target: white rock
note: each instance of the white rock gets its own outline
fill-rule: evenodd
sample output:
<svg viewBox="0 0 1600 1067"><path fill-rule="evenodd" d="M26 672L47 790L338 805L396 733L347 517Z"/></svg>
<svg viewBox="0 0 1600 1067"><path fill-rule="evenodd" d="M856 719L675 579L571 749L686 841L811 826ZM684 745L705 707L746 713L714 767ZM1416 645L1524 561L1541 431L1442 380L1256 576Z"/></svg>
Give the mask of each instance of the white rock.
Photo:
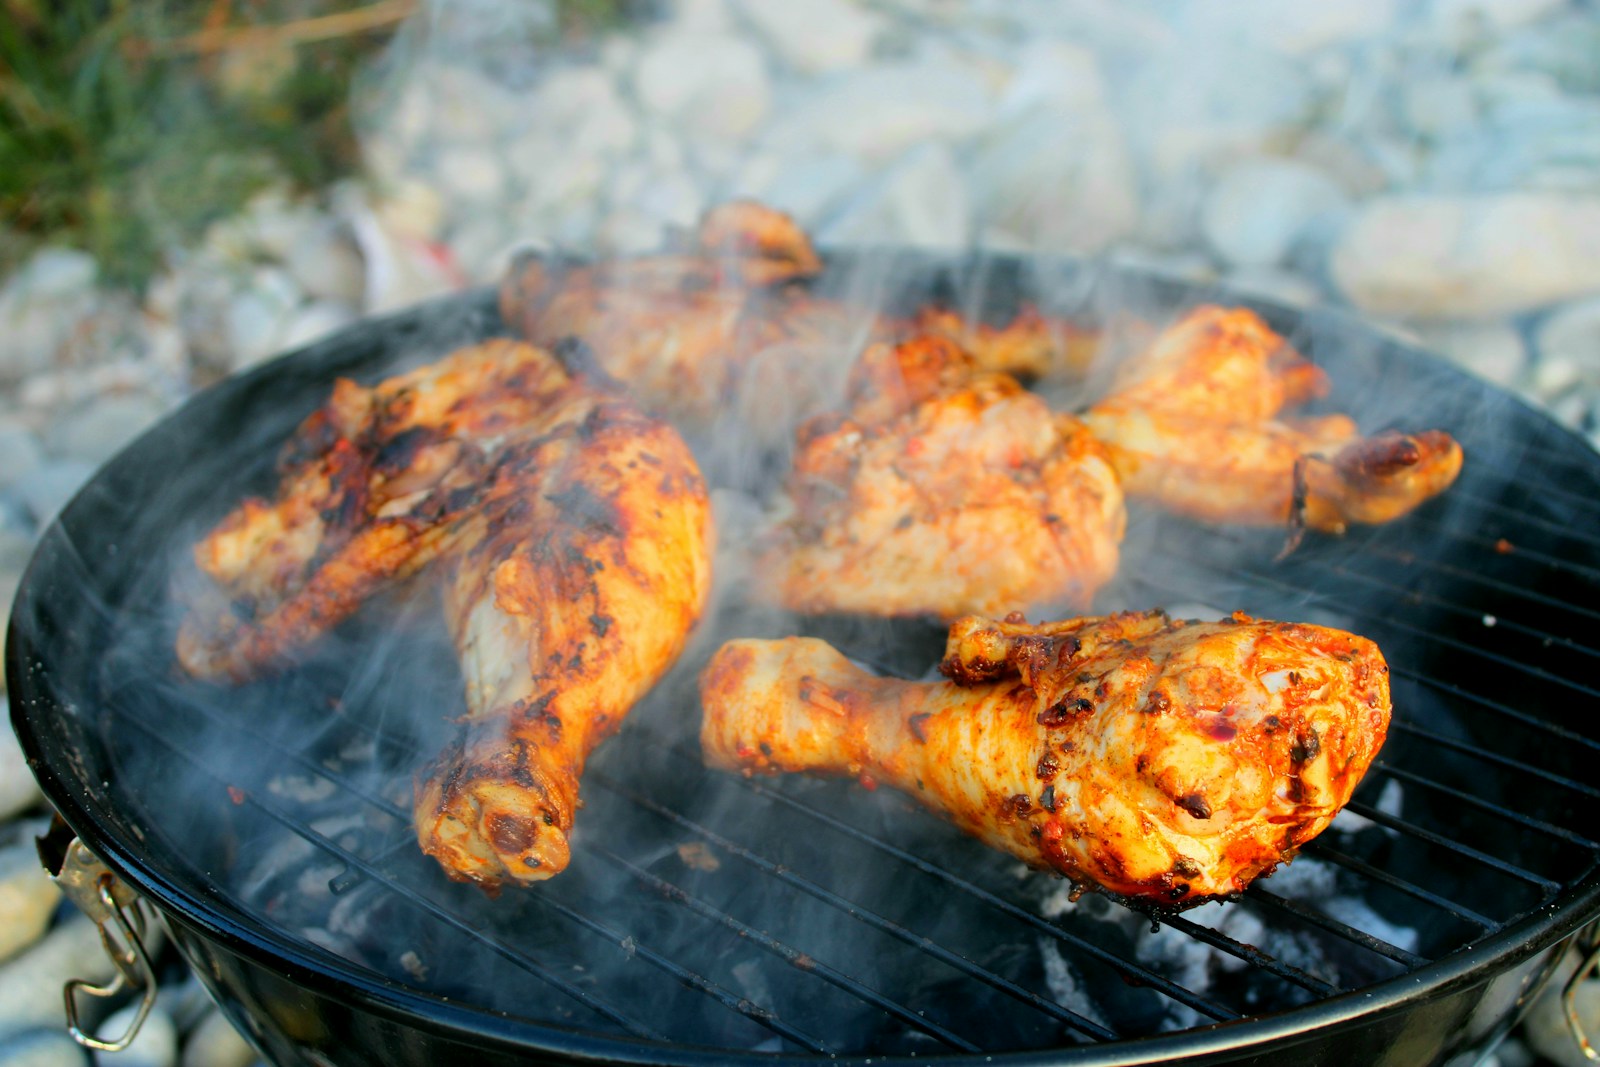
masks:
<svg viewBox="0 0 1600 1067"><path fill-rule="evenodd" d="M1541 365L1565 363L1590 367L1593 378L1600 379L1600 296L1564 306L1554 311L1538 325L1534 335L1534 341Z"/></svg>
<svg viewBox="0 0 1600 1067"><path fill-rule="evenodd" d="M806 227L813 226L842 203L852 191L863 187L868 174L861 164L852 157L838 154L807 155L793 158L763 153L748 159L730 185L730 195L752 197L790 214Z"/></svg>
<svg viewBox="0 0 1600 1067"><path fill-rule="evenodd" d="M1017 55L1014 72L1007 84L999 102L1000 112L1008 114L1021 113L1041 104L1076 110L1103 106L1106 98L1106 89L1098 60L1094 52L1078 43L1056 39L1030 40Z"/></svg>
<svg viewBox="0 0 1600 1067"><path fill-rule="evenodd" d="M1422 343L1478 376L1502 386L1513 387L1519 384L1529 365L1527 348L1519 331L1505 322L1488 322L1444 323L1426 326L1420 330Z"/></svg>
<svg viewBox="0 0 1600 1067"><path fill-rule="evenodd" d="M5 490L43 461L43 452L37 437L28 426L11 417L0 415L0 490Z"/></svg>
<svg viewBox="0 0 1600 1067"><path fill-rule="evenodd" d="M115 969L103 949L97 927L81 914L73 913L31 948L0 966L0 1039L19 1030L39 1026L60 1027L63 1022L62 988L67 979L78 978L93 982L104 982L112 976Z"/></svg>
<svg viewBox="0 0 1600 1067"><path fill-rule="evenodd" d="M0 820L9 820L40 804L43 798L14 733L8 727L0 730ZM0 605L8 620L15 591L15 581L27 559L28 543L6 527L0 527L0 566L10 577L8 588L0 588L4 601ZM0 698L0 710L4 710L9 725L9 702ZM0 575L0 583L6 583L6 578ZM11 954L5 951L0 958Z"/></svg>
<svg viewBox="0 0 1600 1067"><path fill-rule="evenodd" d="M314 298L352 303L360 299L364 283L364 267L357 247L343 227L329 221L317 227L289 249L284 265L290 276L307 295Z"/></svg>
<svg viewBox="0 0 1600 1067"><path fill-rule="evenodd" d="M256 1061L258 1054L220 1011L211 1010L188 1036L184 1045L181 1061L182 1067L247 1067Z"/></svg>
<svg viewBox="0 0 1600 1067"><path fill-rule="evenodd" d="M613 158L628 153L638 140L639 123L617 89L615 77L602 68L589 66L575 66L556 69L541 82L527 102L527 126L507 146L508 153L535 155L535 166L547 160L537 159L561 154ZM532 178L536 172L519 170Z"/></svg>
<svg viewBox="0 0 1600 1067"><path fill-rule="evenodd" d="M1590 1064L1572 1036L1564 1009L1562 991L1574 969L1573 956L1569 956L1529 1011L1522 1028L1522 1034L1530 1046L1555 1067L1586 1067ZM1592 1043L1600 1032L1600 980L1591 978L1579 986L1574 1001L1580 1021Z"/></svg>
<svg viewBox="0 0 1600 1067"><path fill-rule="evenodd" d="M436 240L443 226L446 212L445 201L434 187L421 180L414 180L383 190L383 195L374 203L368 203L363 195L355 190L350 190L340 196L345 215L353 220L365 214L374 215L388 231L397 237L422 241ZM363 247L363 254L370 272L373 263ZM361 245L360 234L356 242Z"/></svg>
<svg viewBox="0 0 1600 1067"><path fill-rule="evenodd" d="M635 208L624 206L608 211L597 223L594 230L594 247L600 255L639 255L659 250L662 233L652 220Z"/></svg>
<svg viewBox="0 0 1600 1067"><path fill-rule="evenodd" d="M231 369L238 370L252 365L282 350L281 339L291 317L303 300L303 294L286 271L278 268L263 267L255 272L246 288L232 299L224 315Z"/></svg>
<svg viewBox="0 0 1600 1067"><path fill-rule="evenodd" d="M288 320L279 339L281 351L292 351L322 339L331 333L352 323L358 318L357 312L348 304L331 300L318 300L304 305L295 311Z"/></svg>
<svg viewBox="0 0 1600 1067"><path fill-rule="evenodd" d="M37 298L74 295L97 284L98 268L92 256L83 252L60 248L43 248L34 254L13 278L14 282L26 288L30 296Z"/></svg>
<svg viewBox="0 0 1600 1067"><path fill-rule="evenodd" d="M969 71L930 62L904 62L871 66L836 76L798 100L762 137L769 149L792 155L821 150L845 153L878 164L896 157L911 147L935 140L952 141L976 132L989 120L991 89Z"/></svg>
<svg viewBox="0 0 1600 1067"><path fill-rule="evenodd" d="M1336 3L1281 3L1274 0L1232 0L1222 7L1203 3L1193 5L1199 15L1275 51L1290 55L1302 55L1320 49L1378 36L1386 32L1393 22L1399 6L1399 0L1342 0Z"/></svg>
<svg viewBox="0 0 1600 1067"><path fill-rule="evenodd" d="M1009 232L1038 250L1096 252L1130 233L1139 219L1138 178L1119 129L1099 110L1084 112L1038 106L997 133L978 153L971 166L974 215L988 228Z"/></svg>
<svg viewBox="0 0 1600 1067"><path fill-rule="evenodd" d="M511 162L525 178L528 191L517 210L520 215L530 216L530 224L547 216L559 217L593 204L599 197L611 169L601 158L580 153L549 153L529 151L527 145L518 145Z"/></svg>
<svg viewBox="0 0 1600 1067"><path fill-rule="evenodd" d="M39 526L44 526L64 507L94 473L95 465L79 460L52 460L41 465L19 479L12 489Z"/></svg>
<svg viewBox="0 0 1600 1067"><path fill-rule="evenodd" d="M971 243L973 230L963 178L950 149L936 143L913 149L818 233L820 244L890 244L944 250L965 248Z"/></svg>
<svg viewBox="0 0 1600 1067"><path fill-rule="evenodd" d="M39 862L38 855L30 840L0 848L0 963L11 958L43 936L62 897ZM0 755L0 773L13 773L13 769L5 766L6 758ZM24 767L15 773L31 776ZM0 743L16 745L9 737Z"/></svg>
<svg viewBox="0 0 1600 1067"><path fill-rule="evenodd" d="M619 35L608 35L599 45L597 58L599 67L612 76L622 78L629 76L636 65L640 49L639 43L634 37Z"/></svg>
<svg viewBox="0 0 1600 1067"><path fill-rule="evenodd" d="M51 366L68 345L80 324L95 311L97 269L93 258L84 253L48 247L34 254L0 289L0 382L18 379Z"/></svg>
<svg viewBox="0 0 1600 1067"><path fill-rule="evenodd" d="M1535 22L1567 6L1566 0L1433 0L1429 6L1429 15L1438 26L1445 29L1482 28L1501 33Z"/></svg>
<svg viewBox="0 0 1600 1067"><path fill-rule="evenodd" d="M522 103L515 94L467 64L443 63L425 67L415 74L429 98L428 115L428 135L450 145L480 146L497 142L504 126L516 120L522 112Z"/></svg>
<svg viewBox="0 0 1600 1067"><path fill-rule="evenodd" d="M1465 77L1437 75L1408 80L1401 88L1401 109L1409 126L1418 134L1433 139L1454 135L1472 127L1479 119L1478 96L1473 84Z"/></svg>
<svg viewBox="0 0 1600 1067"><path fill-rule="evenodd" d="M765 44L791 68L804 73L818 73L859 65L866 60L881 29L881 18L849 0L808 0L804 3L795 3L790 0L737 0L737 9L755 29Z"/></svg>
<svg viewBox="0 0 1600 1067"><path fill-rule="evenodd" d="M731 20L724 0L674 0L670 8L670 17L676 29L706 33L722 33L730 29Z"/></svg>
<svg viewBox="0 0 1600 1067"><path fill-rule="evenodd" d="M1209 247L1222 261L1237 266L1274 266L1284 263L1294 246L1318 220L1334 215L1347 207L1347 199L1334 181L1310 165L1290 160L1258 158L1240 162L1222 175L1207 197L1202 208L1201 227Z"/></svg>
<svg viewBox="0 0 1600 1067"><path fill-rule="evenodd" d="M1266 154L1273 144L1297 135L1307 126L1319 99L1307 66L1286 56L1227 37L1217 37L1215 28L1145 61L1151 74L1131 84L1118 108L1136 155L1148 164L1152 181L1192 182L1196 168L1211 170L1248 154Z"/></svg>
<svg viewBox="0 0 1600 1067"><path fill-rule="evenodd" d="M54 1027L42 1027L7 1038L0 1038L0 1063L7 1067L83 1067L87 1060L87 1052L65 1032L65 1028L59 1025Z"/></svg>
<svg viewBox="0 0 1600 1067"><path fill-rule="evenodd" d="M696 135L722 139L737 139L752 130L768 113L771 91L764 58L756 45L730 34L665 33L646 47L635 74L635 89L642 104L652 114L678 123Z"/></svg>
<svg viewBox="0 0 1600 1067"><path fill-rule="evenodd" d="M1593 94L1600 91L1600 65L1593 59L1600 46L1600 25L1591 12L1574 8L1565 15L1546 19L1513 32L1495 34L1482 43L1484 50L1475 57L1471 69L1474 74L1510 71L1532 71L1551 77L1569 94Z"/></svg>
<svg viewBox="0 0 1600 1067"><path fill-rule="evenodd" d="M143 1022L130 1045L117 1053L95 1052L95 1062L106 1067L176 1067L178 1060L178 1033L175 1023L158 1002ZM114 1038L125 1033L133 1021L137 1005L131 1004L118 1010L102 1022L97 1032L104 1037Z"/></svg>
<svg viewBox="0 0 1600 1067"><path fill-rule="evenodd" d="M166 412L166 406L160 399L143 392L100 394L79 409L61 413L49 436L50 450L59 457L97 465L112 457L125 445L157 421Z"/></svg>
<svg viewBox="0 0 1600 1067"><path fill-rule="evenodd" d="M1600 195L1587 197L1513 193L1496 196L1387 196L1370 201L1359 210L1331 253L1333 278L1346 295L1363 311L1429 317L1489 317L1528 310L1600 289L1600 258L1592 253L1600 244Z"/></svg>
<svg viewBox="0 0 1600 1067"><path fill-rule="evenodd" d="M662 174L648 183L634 199L633 204L648 216L657 220L662 227L693 227L707 206L705 194L696 181L685 172Z"/></svg>
<svg viewBox="0 0 1600 1067"><path fill-rule="evenodd" d="M478 145L462 145L451 149L440 157L436 164L439 185L447 201L458 214L467 211L492 209L506 187L508 169L494 150Z"/></svg>

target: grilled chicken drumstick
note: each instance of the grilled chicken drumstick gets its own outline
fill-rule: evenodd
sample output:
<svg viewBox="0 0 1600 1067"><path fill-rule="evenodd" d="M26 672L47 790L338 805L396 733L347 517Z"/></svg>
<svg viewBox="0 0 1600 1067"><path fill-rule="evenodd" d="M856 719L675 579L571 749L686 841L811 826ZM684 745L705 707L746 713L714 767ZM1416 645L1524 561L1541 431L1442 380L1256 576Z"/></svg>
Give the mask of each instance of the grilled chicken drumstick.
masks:
<svg viewBox="0 0 1600 1067"><path fill-rule="evenodd" d="M462 664L466 710L450 746L416 779L414 816L419 843L454 878L492 886L545 879L565 868L581 770L592 747L616 730L630 706L675 662L709 589L711 528L707 493L697 468L678 434L610 390L571 373L550 353L519 342L492 341L368 388L340 380L327 404L302 425L285 450L277 499L245 501L196 547L197 563L214 584L195 599L178 638L179 661L194 676L247 679L281 662L357 609L372 592L428 568L442 582L447 624Z"/></svg>
<svg viewBox="0 0 1600 1067"><path fill-rule="evenodd" d="M1041 624L966 618L953 625L942 669L951 682L916 683L871 675L816 639L739 640L723 645L702 674L703 756L709 766L752 773L804 772L846 775L896 786L988 844L1037 866L1129 899L1172 909L1238 893L1324 829L1350 797L1384 740L1390 713L1387 667L1375 645L1359 636L1315 626L1235 617L1215 623L1173 621L1159 611Z"/></svg>
<svg viewBox="0 0 1600 1067"><path fill-rule="evenodd" d="M952 617L977 612L1000 614L1047 602L1081 609L1115 572L1125 519L1121 489L1103 449L1076 418L1051 413L1045 403L1006 375L976 373L971 356L943 337L923 336L896 345L878 344L863 354L852 375L847 413L818 416L801 427L789 488L794 511L769 534L757 571L771 578L770 595L792 611Z"/></svg>
<svg viewBox="0 0 1600 1067"><path fill-rule="evenodd" d="M1344 415L1284 419L1280 412L1327 392L1326 374L1297 354L1251 310L1201 306L1159 336L1149 350L1124 367L1115 390L1082 417L1107 446L1130 497L1149 499L1172 511L1206 521L1262 525L1283 524L1342 534L1350 523L1376 524L1396 519L1453 484L1462 463L1461 447L1445 432L1385 433L1362 439L1353 420Z"/></svg>

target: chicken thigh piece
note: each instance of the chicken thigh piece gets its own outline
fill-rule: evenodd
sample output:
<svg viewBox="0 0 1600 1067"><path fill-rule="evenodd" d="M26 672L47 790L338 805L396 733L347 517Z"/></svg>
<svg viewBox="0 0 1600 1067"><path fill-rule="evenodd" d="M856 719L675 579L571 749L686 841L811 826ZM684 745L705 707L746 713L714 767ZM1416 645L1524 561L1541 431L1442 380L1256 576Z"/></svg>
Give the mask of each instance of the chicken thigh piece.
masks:
<svg viewBox="0 0 1600 1067"><path fill-rule="evenodd" d="M707 491L687 447L677 433L604 385L574 375L552 354L519 342L492 341L368 388L341 381L328 405L306 421L286 449L278 498L245 502L197 546L196 557L212 586L192 601L178 643L179 660L192 675L243 680L282 663L389 583L415 575L438 581L465 685L465 712L448 747L414 782L414 817L419 843L454 878L492 887L547 878L566 867L580 776L587 756L677 658L704 604L710 585L712 532Z"/></svg>
<svg viewBox="0 0 1600 1067"><path fill-rule="evenodd" d="M1387 432L1365 439L1349 416L1284 417L1281 412L1327 393L1326 373L1296 353L1251 310L1201 306L1159 336L1151 347L1124 367L1111 394L1092 406L1082 419L1107 447L1130 498L1150 500L1172 511L1208 522L1289 526L1342 534L1351 523L1377 524L1396 519L1452 485L1463 459L1460 445L1444 431Z"/></svg>
<svg viewBox="0 0 1600 1067"><path fill-rule="evenodd" d="M1056 414L1007 375L975 373L972 357L945 338L929 336L867 349L852 374L847 412L817 417L802 426L788 487L790 511L765 537L756 571L768 579L767 596L793 611L952 618L967 613L1000 614L1046 603L1082 609L1115 571L1126 517L1119 482L1101 446L1076 419Z"/></svg>
<svg viewBox="0 0 1600 1067"><path fill-rule="evenodd" d="M709 209L691 235L661 253L589 264L531 255L516 262L500 287L499 304L503 321L535 343L550 345L577 336L592 348L605 371L623 383L643 405L687 428L702 429L733 406L752 424L768 422L775 411L809 407L808 415L823 407L827 389L867 344L931 333L948 337L973 354L980 368L1031 378L1080 375L1091 361L1098 334L1026 304L1003 326L973 321L946 307L924 307L909 315L889 315L850 301L818 297L804 284L820 276L824 264L803 230L786 214L750 201L732 201ZM775 406L759 396L776 382L791 395Z"/></svg>
<svg viewBox="0 0 1600 1067"><path fill-rule="evenodd" d="M1173 621L1159 611L1041 624L964 617L952 627L943 668L951 682L918 683L871 675L817 639L739 640L723 645L702 674L702 749L707 765L750 775L796 772L849 776L898 788L986 843L1031 865L1148 906L1173 910L1241 892L1325 828L1351 795L1385 739L1390 712L1387 666L1374 644L1358 636L1316 626L1257 620L1241 615L1215 623Z"/></svg>
<svg viewBox="0 0 1600 1067"><path fill-rule="evenodd" d="M530 256L517 262L501 285L499 303L504 322L537 344L552 345L568 337L579 337L593 350L602 369L622 383L648 409L689 425L709 424L735 389L744 366L761 350L787 342L803 342L828 333L838 322L833 307L817 307L804 292L785 288L785 283L816 276L822 265L807 236L787 215L748 201L734 201L708 211L687 246L650 256L581 265Z"/></svg>

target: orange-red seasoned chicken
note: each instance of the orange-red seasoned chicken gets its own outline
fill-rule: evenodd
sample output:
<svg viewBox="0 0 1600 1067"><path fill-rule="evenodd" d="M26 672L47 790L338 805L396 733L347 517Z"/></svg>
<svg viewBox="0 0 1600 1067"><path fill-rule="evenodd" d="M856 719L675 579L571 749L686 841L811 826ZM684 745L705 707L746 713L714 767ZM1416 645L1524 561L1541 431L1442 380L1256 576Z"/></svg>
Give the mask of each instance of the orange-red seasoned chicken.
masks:
<svg viewBox="0 0 1600 1067"><path fill-rule="evenodd" d="M845 414L819 416L802 427L788 488L793 510L768 535L757 570L770 584L768 595L792 610L810 613L843 612L884 616L998 614L1046 603L1082 609L1116 568L1125 519L1121 489L1103 449L1075 418L1056 414L1008 375L976 373L970 356L943 337L921 337L896 345L878 344L863 354L850 380L850 408Z"/></svg>
<svg viewBox="0 0 1600 1067"><path fill-rule="evenodd" d="M712 535L706 489L682 438L611 389L574 376L551 353L517 342L492 341L368 388L341 380L328 403L302 425L282 455L278 498L245 501L197 546L195 558L212 584L196 596L177 643L180 662L195 676L246 679L278 663L352 613L377 589L427 568L442 583L447 623L460 659L467 707L450 746L414 783L418 841L453 877L486 885L546 878L565 867L580 777L587 755L677 658L709 592Z"/></svg>
<svg viewBox="0 0 1600 1067"><path fill-rule="evenodd" d="M997 849L1091 887L1161 907L1181 907L1240 892L1324 829L1348 799L1385 739L1390 712L1387 667L1375 645L1359 636L1315 626L1255 620L1242 615L1217 623L1180 622L1154 611L1037 625L966 617L952 628L943 669L952 682L918 683L870 675L818 639L734 640L718 651L701 676L704 756L709 766L752 773L805 772L844 775L894 785Z"/></svg>
<svg viewBox="0 0 1600 1067"><path fill-rule="evenodd" d="M733 201L709 210L686 246L650 256L580 266L532 256L515 264L500 288L501 317L525 337L548 346L568 337L579 337L594 350L601 365L648 407L688 426L703 426L730 411L759 430L769 420L819 411L834 380L867 343L926 333L945 335L972 353L981 368L1034 377L1086 367L1097 335L1026 306L1005 326L971 322L947 308L924 308L907 319L878 315L869 308L814 296L799 283L821 274L822 262L806 235L788 215L749 201Z"/></svg>
<svg viewBox="0 0 1600 1067"><path fill-rule="evenodd" d="M817 275L822 265L805 234L784 214L743 201L722 205L705 215L689 247L653 256L573 266L531 257L515 264L500 289L501 318L529 339L547 345L575 336L591 347L600 365L651 410L694 424L712 421L735 390L742 370L761 350L784 344L818 344L849 327L831 307L817 307L801 293L783 288L782 283Z"/></svg>
<svg viewBox="0 0 1600 1067"><path fill-rule="evenodd" d="M1291 418L1280 412L1327 392L1326 374L1297 354L1250 309L1198 308L1163 333L1145 353L1127 363L1112 393L1085 413L1084 420L1108 448L1130 497L1149 499L1173 511L1206 521L1248 524L1285 524L1341 534L1350 523L1378 524L1397 518L1450 486L1459 472L1463 456L1459 445L1442 430L1361 437L1354 421L1345 415Z"/></svg>

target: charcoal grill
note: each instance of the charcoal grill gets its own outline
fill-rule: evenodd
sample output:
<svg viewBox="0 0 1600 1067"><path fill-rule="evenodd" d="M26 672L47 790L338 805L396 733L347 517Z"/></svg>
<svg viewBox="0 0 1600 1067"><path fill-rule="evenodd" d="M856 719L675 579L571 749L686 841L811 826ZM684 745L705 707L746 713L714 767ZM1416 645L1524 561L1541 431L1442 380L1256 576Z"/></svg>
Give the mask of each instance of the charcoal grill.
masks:
<svg viewBox="0 0 1600 1067"><path fill-rule="evenodd" d="M824 282L912 303L936 298L1002 320L1025 298L1078 317L1129 303L1160 314L1210 298L1253 305L1335 378L1330 406L1358 412L1365 429L1445 427L1463 441L1468 463L1452 491L1401 522L1336 539L1316 536L1279 562L1282 532L1210 528L1136 512L1122 576L1098 598L1098 607L1198 606L1343 626L1376 640L1393 666L1394 723L1388 744L1347 810L1295 862L1223 907L1153 919L1017 867L892 794L836 781L742 779L700 767L692 672L717 635L782 630L782 620L730 610L590 764L569 871L541 887L492 899L448 881L416 850L407 827L409 775L460 698L453 656L427 605L397 599L374 606L287 674L235 690L179 682L171 669L169 585L184 546L245 492L270 486L273 449L341 374L368 381L501 328L484 292L367 322L200 395L105 466L46 533L16 601L7 652L13 724L47 795L81 839L165 918L173 939L232 1019L278 1064L610 1061L688 1063L967 1058L1030 1064L1253 1063L1291 1054L1299 1064L1466 1062L1505 1033L1576 933L1600 912L1594 809L1599 793L1600 458L1582 440L1510 397L1343 315L1287 309L1134 274L1008 257L956 262L871 255L832 258ZM919 675L937 658L942 637L932 626L820 620L806 626L881 668ZM396 713L410 699L439 714Z"/></svg>

